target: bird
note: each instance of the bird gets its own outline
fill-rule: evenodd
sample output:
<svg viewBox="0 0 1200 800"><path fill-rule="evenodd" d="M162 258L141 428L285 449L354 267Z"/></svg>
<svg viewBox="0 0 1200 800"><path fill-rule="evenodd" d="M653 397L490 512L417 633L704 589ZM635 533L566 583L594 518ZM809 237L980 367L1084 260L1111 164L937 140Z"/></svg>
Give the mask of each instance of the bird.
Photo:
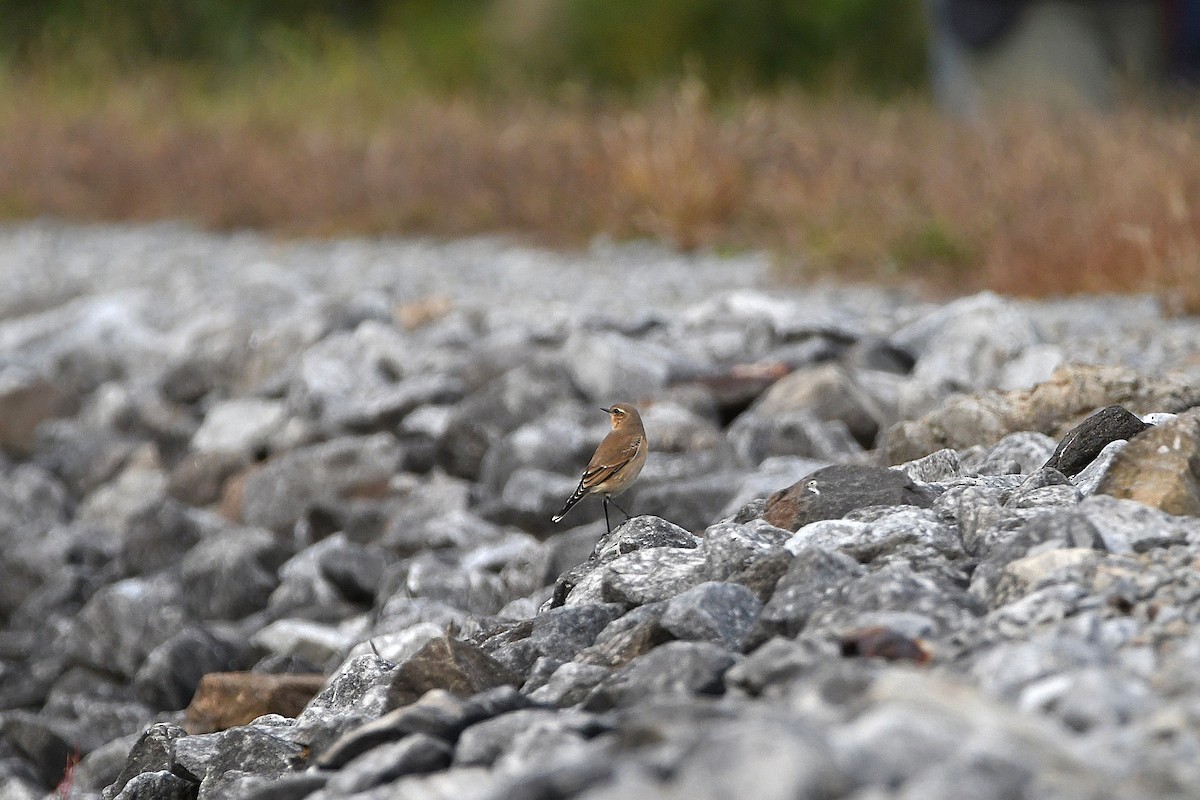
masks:
<svg viewBox="0 0 1200 800"><path fill-rule="evenodd" d="M608 510L610 502L629 519L630 515L611 498L627 489L639 475L646 461L649 447L640 414L633 406L626 403L616 403L610 407L600 409L610 415L611 430L600 443L583 473L578 486L559 513L551 519L557 524L584 497L596 494L603 496L606 525L608 532L612 531Z"/></svg>

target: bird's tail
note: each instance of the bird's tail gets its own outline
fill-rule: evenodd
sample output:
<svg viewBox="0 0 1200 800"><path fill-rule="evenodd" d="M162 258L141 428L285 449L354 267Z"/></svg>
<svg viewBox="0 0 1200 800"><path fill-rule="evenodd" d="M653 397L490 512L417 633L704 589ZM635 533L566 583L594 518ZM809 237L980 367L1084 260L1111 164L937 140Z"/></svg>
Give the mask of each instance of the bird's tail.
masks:
<svg viewBox="0 0 1200 800"><path fill-rule="evenodd" d="M588 493L588 489L582 480L575 491L567 501L561 511L552 518L553 523L557 523Z"/></svg>

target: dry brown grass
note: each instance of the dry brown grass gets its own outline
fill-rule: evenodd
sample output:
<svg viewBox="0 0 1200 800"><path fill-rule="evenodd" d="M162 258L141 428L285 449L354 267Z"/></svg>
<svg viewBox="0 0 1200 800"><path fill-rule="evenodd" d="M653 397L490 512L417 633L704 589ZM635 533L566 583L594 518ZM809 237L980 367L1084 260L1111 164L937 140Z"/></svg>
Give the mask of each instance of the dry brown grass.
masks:
<svg viewBox="0 0 1200 800"><path fill-rule="evenodd" d="M753 98L714 106L695 86L637 103L405 99L383 110L319 101L280 112L250 101L216 112L148 92L119 95L74 110L42 101L33 87L9 86L0 125L0 215L54 214L69 218L138 220L183 217L213 228L259 227L284 234L415 232L450 236L503 230L555 245L577 245L597 234L661 237L685 248L766 248L795 269L885 280L918 280L956 292L986 287L1024 295L1140 291L1160 292L1178 310L1200 311L1200 134L1193 117L1133 110L1108 115L1015 111L975 126L941 117L919 101L883 107L866 103Z"/></svg>

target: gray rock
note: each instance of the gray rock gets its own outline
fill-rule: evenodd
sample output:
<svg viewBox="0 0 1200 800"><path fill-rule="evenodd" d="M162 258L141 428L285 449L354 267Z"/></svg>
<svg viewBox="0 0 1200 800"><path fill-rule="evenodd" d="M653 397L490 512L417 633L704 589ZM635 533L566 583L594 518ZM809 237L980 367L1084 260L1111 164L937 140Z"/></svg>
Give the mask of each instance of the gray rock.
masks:
<svg viewBox="0 0 1200 800"><path fill-rule="evenodd" d="M663 795L674 798L712 798L742 796L778 800L798 798L811 799L841 795L851 785L821 730L802 721L781 716L762 714L723 725L709 726L700 736L694 748L689 751Z"/></svg>
<svg viewBox="0 0 1200 800"><path fill-rule="evenodd" d="M605 601L635 606L669 598L705 580L707 567L704 553L695 548L658 547L634 552L618 557L602 568L600 592Z"/></svg>
<svg viewBox="0 0 1200 800"><path fill-rule="evenodd" d="M901 508L874 521L867 522L854 519L822 520L800 527L784 545L792 554L799 554L804 548L812 546L846 553L861 563L870 563L884 556L903 555L909 558L935 558L958 559L965 558L960 537L955 529L939 520L931 510L915 509L910 506Z"/></svg>
<svg viewBox="0 0 1200 800"><path fill-rule="evenodd" d="M105 798L110 798L120 793L133 778L143 773L161 771L170 771L175 765L174 742L188 734L180 727L170 723L156 723L145 730L129 752L123 767L113 783L104 790Z"/></svg>
<svg viewBox="0 0 1200 800"><path fill-rule="evenodd" d="M158 771L139 774L129 781L119 794L115 795L115 800L190 800L196 796L196 784L193 782L167 771Z"/></svg>
<svg viewBox="0 0 1200 800"><path fill-rule="evenodd" d="M810 411L801 409L768 415L752 410L738 417L728 431L727 436L734 452L743 464L756 465L769 458L785 456L796 456L828 462L845 460L862 453L862 447L842 420L822 420Z"/></svg>
<svg viewBox="0 0 1200 800"><path fill-rule="evenodd" d="M69 643L75 658L80 662L131 680L152 651L184 628L189 620L176 585L161 575L154 578L130 578L105 587L97 592L81 611L75 623L73 636Z"/></svg>
<svg viewBox="0 0 1200 800"><path fill-rule="evenodd" d="M1129 443L1124 440L1117 440L1106 445L1092 462L1075 477L1074 481L1081 495L1085 496L1095 494L1100 484L1118 455Z"/></svg>
<svg viewBox="0 0 1200 800"><path fill-rule="evenodd" d="M200 427L193 436L191 447L198 452L216 452L252 455L266 446L272 435L282 427L286 419L287 410L284 404L278 401L253 398L238 398L220 402L209 408Z"/></svg>
<svg viewBox="0 0 1200 800"><path fill-rule="evenodd" d="M114 739L81 757L75 768L73 775L73 786L81 793L89 793L95 796L102 796L102 791L117 780L133 747L140 740L143 730L131 735Z"/></svg>
<svg viewBox="0 0 1200 800"><path fill-rule="evenodd" d="M797 640L777 636L769 639L728 671L725 677L727 686L738 689L754 696L774 692L815 671L823 663L828 663L838 656L836 645L831 641L812 639Z"/></svg>
<svg viewBox="0 0 1200 800"><path fill-rule="evenodd" d="M620 503L632 513L650 515L669 520L680 527L690 530L702 530L717 520L733 499L738 487L741 472L724 471L709 475L661 481L644 480L634 489L629 492L629 500L623 494Z"/></svg>
<svg viewBox="0 0 1200 800"><path fill-rule="evenodd" d="M699 694L718 695L724 693L723 674L736 663L736 658L721 647L707 642L668 642L635 659L602 681L587 698L583 706L589 710L600 711L615 708L626 708L648 699Z"/></svg>
<svg viewBox="0 0 1200 800"><path fill-rule="evenodd" d="M246 800L301 800L324 788L328 782L328 777L323 774L306 772L295 774L287 774L268 780L264 780L262 784L251 788L243 795Z"/></svg>
<svg viewBox="0 0 1200 800"><path fill-rule="evenodd" d="M189 626L165 641L150 652L133 677L133 687L142 701L154 708L175 710L187 707L202 676L210 672L225 672L248 668L252 660L248 643L218 636L208 629Z"/></svg>
<svg viewBox="0 0 1200 800"><path fill-rule="evenodd" d="M1034 773L1032 768L1026 763L1011 757L967 749L958 751L947 759L939 762L906 782L899 797L905 800L925 800L957 798L967 796L981 800L1000 800L1027 795L1033 783Z"/></svg>
<svg viewBox="0 0 1200 800"><path fill-rule="evenodd" d="M600 726L594 715L579 711L562 711L544 708L527 708L496 716L472 725L464 730L459 740L455 753L455 766L491 766L523 736L551 733L559 735L594 733L600 730Z"/></svg>
<svg viewBox="0 0 1200 800"><path fill-rule="evenodd" d="M811 367L799 369L780 379L752 405L752 412L768 417L776 416L799 410L808 411L822 421L841 421L855 440L868 447L878 435L882 414L873 399L862 389L856 376L840 364L826 363Z"/></svg>
<svg viewBox="0 0 1200 800"><path fill-rule="evenodd" d="M596 423L590 428L573 419L560 416L531 420L506 434L493 446L488 449L481 464L480 482L492 495L499 495L520 468L532 468L572 476L578 482L578 475L608 427L597 410L594 420L590 414L584 420Z"/></svg>
<svg viewBox="0 0 1200 800"><path fill-rule="evenodd" d="M141 509L126 518L122 531L122 563L129 574L152 574L177 561L200 540L202 534L200 526L189 509L172 499L164 498L161 502Z"/></svg>
<svg viewBox="0 0 1200 800"><path fill-rule="evenodd" d="M529 635L525 640L536 655L551 658L561 662L570 661L580 650L591 645L602 630L625 611L623 606L614 603L598 605L584 605L552 609L536 616L529 627Z"/></svg>
<svg viewBox="0 0 1200 800"><path fill-rule="evenodd" d="M721 433L715 409L696 408L697 403L690 404L669 399L657 399L654 403L645 408L642 414L643 421L647 431L653 431L653 451L660 453L690 453L715 448L721 440Z"/></svg>
<svg viewBox="0 0 1200 800"><path fill-rule="evenodd" d="M743 523L721 522L706 529L703 540L703 545L709 577L715 580L723 580L780 550L792 536L792 532L774 526L759 519Z"/></svg>
<svg viewBox="0 0 1200 800"><path fill-rule="evenodd" d="M287 556L287 549L271 532L262 529L238 527L206 538L191 549L182 559L180 580L190 609L201 619L241 619L266 607L271 593L279 584L278 569Z"/></svg>
<svg viewBox="0 0 1200 800"><path fill-rule="evenodd" d="M592 402L606 405L622 400L633 402L651 395L665 387L672 372L673 354L667 348L612 333L580 331L569 338L564 349L565 360L574 383Z"/></svg>
<svg viewBox="0 0 1200 800"><path fill-rule="evenodd" d="M37 436L32 457L34 463L60 478L75 496L84 496L108 481L119 472L138 446L138 439L110 429L91 426L73 418L44 421L37 429Z"/></svg>
<svg viewBox="0 0 1200 800"><path fill-rule="evenodd" d="M742 475L737 481L737 489L720 514L723 519L738 516L748 504L756 501L765 504L765 498L772 494L781 486L789 486L822 467L829 466L828 462L791 456L769 457L761 462L754 472ZM734 521L743 522L761 514L761 507L757 513Z"/></svg>
<svg viewBox="0 0 1200 800"><path fill-rule="evenodd" d="M666 606L665 600L632 609L610 624L597 636L594 644L580 652L576 657L577 662L601 665L607 667L620 667L674 637L661 625L661 618Z"/></svg>
<svg viewBox="0 0 1200 800"><path fill-rule="evenodd" d="M932 453L926 456L892 467L902 472L915 482L928 483L951 480L962 476L962 465L958 453L954 450L946 448Z"/></svg>
<svg viewBox="0 0 1200 800"><path fill-rule="evenodd" d="M577 392L566 369L557 363L522 364L503 373L455 406L438 441L438 464L451 474L460 477L474 479L481 474L483 461L489 450L501 440L503 436L531 419L535 419L559 403L578 400Z"/></svg>
<svg viewBox="0 0 1200 800"><path fill-rule="evenodd" d="M529 697L533 701L559 707L569 707L583 702L599 683L612 672L604 665L575 662L568 662L559 666L545 683L530 692Z"/></svg>
<svg viewBox="0 0 1200 800"><path fill-rule="evenodd" d="M500 686L464 699L439 689L431 690L411 704L394 709L380 717L350 731L336 740L316 757L315 764L322 769L338 769L367 752L384 744L397 741L414 734L435 738L452 745L466 727L487 719L530 706L532 702L511 686Z"/></svg>
<svg viewBox="0 0 1200 800"><path fill-rule="evenodd" d="M662 627L677 639L714 642L736 652L740 650L763 605L748 588L732 583L706 582L676 595L668 601L661 620Z"/></svg>
<svg viewBox="0 0 1200 800"><path fill-rule="evenodd" d="M524 466L509 475L497 501L480 509L480 513L486 519L497 524L512 525L542 535L547 535L557 530L552 518L561 509L566 498L571 496L578 484L578 477L568 477L551 471ZM503 446L498 444L493 450Z"/></svg>
<svg viewBox="0 0 1200 800"><path fill-rule="evenodd" d="M1114 553L1145 550L1181 542L1190 537L1200 536L1200 523L1189 517L1177 517L1131 500L1125 500L1098 494L1084 499L1078 506L1079 511L1096 529L1105 549Z"/></svg>
<svg viewBox="0 0 1200 800"><path fill-rule="evenodd" d="M781 490L768 498L763 517L769 524L794 531L813 521L840 518L852 510L872 506L914 505L920 507L929 507L933 500L933 492L916 484L901 472L879 467L846 464L828 467L815 472L788 488Z"/></svg>
<svg viewBox="0 0 1200 800"><path fill-rule="evenodd" d="M1005 436L985 451L980 458L967 460L963 465L964 470L981 475L999 475L1015 473L1030 474L1044 464L1052 454L1055 442L1047 436L1038 432L1020 431Z"/></svg>
<svg viewBox="0 0 1200 800"><path fill-rule="evenodd" d="M298 449L276 457L248 476L245 482L241 517L247 524L285 533L311 509L325 504L334 505L354 494L366 491L378 493L378 486L385 486L400 463L402 452L395 438L384 433L363 437L346 437Z"/></svg>
<svg viewBox="0 0 1200 800"><path fill-rule="evenodd" d="M866 572L865 568L847 554L810 546L798 549L787 571L779 580L769 601L765 605L759 617L757 640L774 635L794 636L804 629L810 615L823 604L839 600L842 587Z"/></svg>
<svg viewBox="0 0 1200 800"><path fill-rule="evenodd" d="M604 573L598 568L623 555L646 549L667 547L676 548L696 548L700 540L682 528L657 517L639 516L623 524L597 541L589 558L581 564L559 576L555 584L551 606L563 605L579 584L587 584L587 590L575 594L573 604L604 601L600 599L600 583Z"/></svg>
<svg viewBox="0 0 1200 800"><path fill-rule="evenodd" d="M390 517L376 543L402 556L409 556L430 550L471 547L500 538L504 532L501 526L483 519L466 509L466 488L449 478L445 483L435 479L434 483L422 488L417 497L407 496L404 506L413 505ZM370 537L355 536L352 528L346 532L348 537L358 540Z"/></svg>
<svg viewBox="0 0 1200 800"><path fill-rule="evenodd" d="M74 749L76 736L72 726L64 720L35 715L26 711L5 711L0 720L0 742L4 742L4 749L18 753L29 766L29 777L45 787L56 786L63 778Z"/></svg>
<svg viewBox="0 0 1200 800"><path fill-rule="evenodd" d="M471 695L484 690L505 685L519 685L519 677L473 644L446 637L429 642L409 660L398 666L389 679L387 694L387 708L397 708L415 701L430 689L443 689L459 695Z"/></svg>
<svg viewBox="0 0 1200 800"><path fill-rule="evenodd" d="M232 795L242 778L275 778L293 771L293 761L301 753L303 746L289 740L287 721L278 717L264 717L254 724L211 734L210 747L197 758L185 760L181 751L187 739L176 743L180 766L188 773L200 779L199 798L218 798Z"/></svg>
<svg viewBox="0 0 1200 800"><path fill-rule="evenodd" d="M1066 360L1061 348L1048 344L1034 344L1026 348L1018 355L1004 366L999 377L997 388L1004 390L1028 389L1048 380L1056 369Z"/></svg>
<svg viewBox="0 0 1200 800"><path fill-rule="evenodd" d="M1110 728L1126 724L1132 719L1150 710L1149 690L1145 683L1120 672L1096 667L1091 667L1064 674L1051 675L1024 688L1018 701L1019 707L1036 710L1058 718L1070 729L1083 733L1100 728Z"/></svg>
<svg viewBox="0 0 1200 800"><path fill-rule="evenodd" d="M450 745L439 739L420 733L415 733L399 741L381 745L350 761L328 781L327 790L334 793L350 794L364 791L381 784L389 783L405 775L433 772L448 766L451 760L452 752Z"/></svg>
<svg viewBox="0 0 1200 800"><path fill-rule="evenodd" d="M316 726L327 719L363 708L377 716L381 713L383 704L378 697L378 690L387 686L392 677L394 666L373 655L363 655L346 662L330 677L325 686L313 699L296 720L298 730L302 730L307 726Z"/></svg>

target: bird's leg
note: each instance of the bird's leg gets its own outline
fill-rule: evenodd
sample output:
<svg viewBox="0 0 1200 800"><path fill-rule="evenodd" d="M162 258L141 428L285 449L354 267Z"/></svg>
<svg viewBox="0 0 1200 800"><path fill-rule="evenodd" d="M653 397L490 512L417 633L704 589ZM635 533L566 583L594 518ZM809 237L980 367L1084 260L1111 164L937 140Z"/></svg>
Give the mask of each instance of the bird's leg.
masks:
<svg viewBox="0 0 1200 800"><path fill-rule="evenodd" d="M610 501L617 509L621 511L621 513L625 516L627 520L631 519L630 514L626 511L614 501Z"/></svg>
<svg viewBox="0 0 1200 800"><path fill-rule="evenodd" d="M608 507L610 501L608 497L604 496L603 501L603 505L605 516L607 533L612 533L611 524L609 520Z"/></svg>

